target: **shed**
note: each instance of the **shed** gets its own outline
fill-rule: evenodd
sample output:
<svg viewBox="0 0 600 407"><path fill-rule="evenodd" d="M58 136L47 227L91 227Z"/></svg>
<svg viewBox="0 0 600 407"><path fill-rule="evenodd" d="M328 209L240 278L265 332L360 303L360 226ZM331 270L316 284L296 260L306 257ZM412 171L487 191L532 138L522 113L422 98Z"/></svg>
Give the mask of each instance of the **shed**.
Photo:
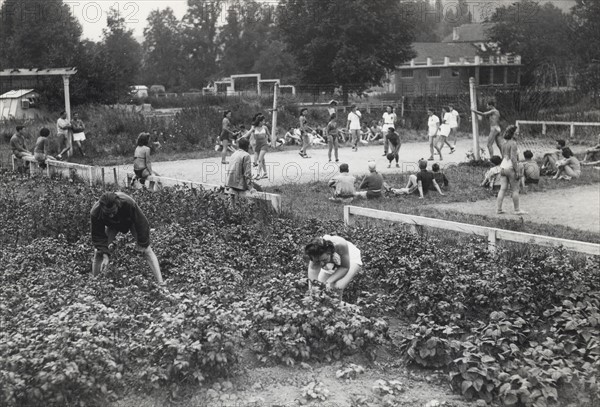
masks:
<svg viewBox="0 0 600 407"><path fill-rule="evenodd" d="M41 114L39 107L39 99L40 95L32 89L23 89L19 90L12 90L4 94L0 95L0 120L17 119L32 119Z"/></svg>
<svg viewBox="0 0 600 407"><path fill-rule="evenodd" d="M143 85L137 85L135 86L131 86L130 89L131 95L136 98L147 98L148 96L148 87Z"/></svg>

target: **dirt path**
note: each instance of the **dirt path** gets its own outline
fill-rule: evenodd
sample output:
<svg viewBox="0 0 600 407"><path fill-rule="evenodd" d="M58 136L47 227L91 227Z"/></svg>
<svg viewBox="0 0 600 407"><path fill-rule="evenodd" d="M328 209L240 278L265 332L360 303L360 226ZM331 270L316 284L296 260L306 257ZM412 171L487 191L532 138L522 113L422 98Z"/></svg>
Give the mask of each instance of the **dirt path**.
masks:
<svg viewBox="0 0 600 407"><path fill-rule="evenodd" d="M521 208L529 213L522 216L523 220L540 223L560 224L582 230L600 233L600 185L582 186L553 191L527 194L520 197ZM437 209L497 217L507 217L518 218L512 214L513 208L512 200L508 196L503 203L506 214L496 216L496 200L492 199L483 201L433 205L431 206Z"/></svg>

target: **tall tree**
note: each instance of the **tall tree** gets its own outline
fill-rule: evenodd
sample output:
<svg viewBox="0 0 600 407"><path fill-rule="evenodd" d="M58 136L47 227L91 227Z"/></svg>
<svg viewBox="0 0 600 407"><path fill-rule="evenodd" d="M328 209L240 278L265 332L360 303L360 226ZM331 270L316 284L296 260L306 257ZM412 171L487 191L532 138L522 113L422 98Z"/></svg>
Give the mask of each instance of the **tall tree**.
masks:
<svg viewBox="0 0 600 407"><path fill-rule="evenodd" d="M218 0L208 2L204 0L188 0L188 10L183 20L184 24L183 35L183 45L186 61L187 82L193 87L198 88L205 86L208 81L216 75L217 67L218 45L216 41L217 33L217 23L221 15L222 1Z"/></svg>
<svg viewBox="0 0 600 407"><path fill-rule="evenodd" d="M104 61L106 89L111 92L115 100L128 94L130 86L136 83L140 69L142 60L142 46L135 40L132 29L126 29L125 20L116 9L111 9L108 14L107 19L107 28L103 30L104 36L101 52Z"/></svg>
<svg viewBox="0 0 600 407"><path fill-rule="evenodd" d="M590 90L596 98L600 97L600 2L587 0L578 0L572 10L574 18L574 35L572 44L575 51L579 74L577 78L577 82L580 88Z"/></svg>
<svg viewBox="0 0 600 407"><path fill-rule="evenodd" d="M0 9L1 22L0 27L0 68L41 67L63 67L75 65L77 52L82 31L82 27L72 14L70 8L60 0L5 0Z"/></svg>
<svg viewBox="0 0 600 407"><path fill-rule="evenodd" d="M414 36L415 42L439 42L441 38L438 32L440 24L442 23L442 6L437 4L433 5L427 0L414 0L400 3L400 8L403 19L412 30ZM441 5L441 0L437 0L439 1Z"/></svg>
<svg viewBox="0 0 600 407"><path fill-rule="evenodd" d="M163 10L155 10L150 13L147 19L148 24L144 31L144 57L142 82L150 84L164 84L168 89L180 88L185 84L184 73L185 63L183 49L183 28L180 22L175 16L172 9L168 7Z"/></svg>
<svg viewBox="0 0 600 407"><path fill-rule="evenodd" d="M573 55L572 41L573 37L573 22L572 17L550 3L542 5L532 0L522 0L518 3L497 9L490 20L496 24L490 29L490 40L499 42L503 52L511 52L521 55L523 64L522 77L522 85L555 86L563 73L568 71Z"/></svg>
<svg viewBox="0 0 600 407"><path fill-rule="evenodd" d="M289 49L295 56L304 83L313 84L343 85L343 94L353 91L361 91L373 85L380 85L387 72L393 70L400 64L415 56L411 46L413 39L412 28L403 20L399 4L396 0L332 0L326 1L304 0L282 0L278 8L277 22L283 38Z"/></svg>

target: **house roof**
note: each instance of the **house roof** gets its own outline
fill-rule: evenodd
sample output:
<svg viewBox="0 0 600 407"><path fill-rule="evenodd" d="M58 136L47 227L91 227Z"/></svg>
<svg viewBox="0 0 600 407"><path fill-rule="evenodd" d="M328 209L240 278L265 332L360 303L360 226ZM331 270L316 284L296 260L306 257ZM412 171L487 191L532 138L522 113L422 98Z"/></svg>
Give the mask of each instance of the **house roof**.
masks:
<svg viewBox="0 0 600 407"><path fill-rule="evenodd" d="M19 90L12 90L4 94L0 95L0 99L11 99L20 98L30 93L34 92L34 89L23 89Z"/></svg>
<svg viewBox="0 0 600 407"><path fill-rule="evenodd" d="M473 23L471 24L464 24L458 27L454 28L455 31L447 36L441 41L445 43L458 42L484 42L488 40L488 30L495 25L492 23ZM458 38L454 39L455 32Z"/></svg>
<svg viewBox="0 0 600 407"><path fill-rule="evenodd" d="M443 61L445 56L452 59L465 58L472 58L478 55L478 48L470 43L413 43L413 48L417 54L417 55L414 59L416 63L422 62L426 62L428 57L435 61Z"/></svg>

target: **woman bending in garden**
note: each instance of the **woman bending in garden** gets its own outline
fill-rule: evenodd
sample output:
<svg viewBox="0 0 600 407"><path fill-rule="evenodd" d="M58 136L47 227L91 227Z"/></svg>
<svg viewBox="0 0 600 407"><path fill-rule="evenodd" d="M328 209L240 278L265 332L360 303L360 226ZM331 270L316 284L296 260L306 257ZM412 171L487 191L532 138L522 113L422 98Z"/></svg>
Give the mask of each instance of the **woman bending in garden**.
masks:
<svg viewBox="0 0 600 407"><path fill-rule="evenodd" d="M308 269L309 288L312 288L312 282L315 280L325 284L328 289L333 289L339 293L339 298L342 298L343 291L357 274L361 271L362 267L361 252L356 246L342 237L326 235L321 238L313 239L305 248L305 254L310 258Z"/></svg>

